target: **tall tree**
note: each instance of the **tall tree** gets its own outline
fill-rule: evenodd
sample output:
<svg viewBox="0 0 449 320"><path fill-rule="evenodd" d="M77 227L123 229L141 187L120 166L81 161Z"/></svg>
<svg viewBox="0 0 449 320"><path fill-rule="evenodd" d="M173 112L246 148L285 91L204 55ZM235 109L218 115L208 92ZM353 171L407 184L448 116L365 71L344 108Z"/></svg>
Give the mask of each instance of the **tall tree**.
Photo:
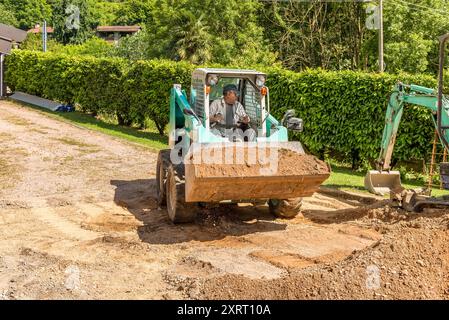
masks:
<svg viewBox="0 0 449 320"><path fill-rule="evenodd" d="M115 24L122 25L147 25L151 23L153 14L157 13L157 8L155 8L155 0L125 0L117 11L117 15L115 20Z"/></svg>
<svg viewBox="0 0 449 320"><path fill-rule="evenodd" d="M290 0L286 1L275 0L265 1L259 15L260 23L265 27L265 33L269 38L278 54L280 59L285 67L298 70L310 67L320 67L330 69L354 69L359 67L362 59L362 46L365 36L365 5L360 2L348 2L342 3L334 2L314 1L306 2Z"/></svg>
<svg viewBox="0 0 449 320"><path fill-rule="evenodd" d="M1 23L13 26L18 27L18 22L14 14L14 10L9 7L0 0L0 23Z"/></svg>
<svg viewBox="0 0 449 320"><path fill-rule="evenodd" d="M5 13L10 15L12 12L14 16L16 21L16 25L20 28L25 29L29 29L33 27L37 24L42 24L43 19L49 20L51 19L52 13L51 6L47 4L46 0L2 0L0 4L3 4L3 7L6 8ZM3 11L1 15L3 16ZM11 22L15 22L14 20Z"/></svg>
<svg viewBox="0 0 449 320"><path fill-rule="evenodd" d="M387 71L393 71L402 70L410 72L423 72L436 73L438 69L438 53L439 49L438 40L439 36L449 32L449 1L445 0L398 0L385 2L385 58Z"/></svg>
<svg viewBox="0 0 449 320"><path fill-rule="evenodd" d="M231 0L155 0L155 10L151 18L151 23L147 26L149 38L151 45L149 56L154 57L166 57L174 59L182 59L200 63L213 62L225 64L239 62L248 64L261 63L273 63L275 57L270 51L270 46L263 36L263 29L257 25L257 11L259 7L259 2L255 0L242 1Z"/></svg>

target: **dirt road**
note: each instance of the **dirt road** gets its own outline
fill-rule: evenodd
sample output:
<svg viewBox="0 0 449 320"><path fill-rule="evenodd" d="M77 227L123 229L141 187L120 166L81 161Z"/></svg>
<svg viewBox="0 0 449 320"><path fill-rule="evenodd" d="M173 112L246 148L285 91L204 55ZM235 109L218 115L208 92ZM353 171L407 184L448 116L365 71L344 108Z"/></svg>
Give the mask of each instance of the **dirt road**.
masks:
<svg viewBox="0 0 449 320"><path fill-rule="evenodd" d="M305 200L302 214L291 220L273 219L265 206L225 206L201 211L195 224L176 226L170 223L165 210L158 208L155 198L155 169L156 153L114 138L51 119L37 111L8 102L0 101L0 299L95 299L100 298L123 299L272 298L288 299L307 298L426 298L447 299L449 295L448 263L449 259L449 215L443 211L427 211L421 216L407 214L389 207L382 199L325 190Z"/></svg>

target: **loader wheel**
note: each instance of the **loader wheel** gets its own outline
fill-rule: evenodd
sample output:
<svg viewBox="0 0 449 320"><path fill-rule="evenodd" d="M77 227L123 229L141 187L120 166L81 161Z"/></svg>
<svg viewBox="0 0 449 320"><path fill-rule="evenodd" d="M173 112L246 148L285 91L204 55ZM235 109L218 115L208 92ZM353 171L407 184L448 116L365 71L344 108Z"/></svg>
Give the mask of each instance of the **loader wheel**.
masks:
<svg viewBox="0 0 449 320"><path fill-rule="evenodd" d="M282 200L274 199L270 199L268 202L270 212L277 217L282 218L293 218L299 214L301 208L302 202L302 198L294 198L290 199L286 199Z"/></svg>
<svg viewBox="0 0 449 320"><path fill-rule="evenodd" d="M157 165L156 172L156 182L157 202L159 206L166 206L166 183L167 169L169 164L170 158L170 150L161 150L158 155Z"/></svg>
<svg viewBox="0 0 449 320"><path fill-rule="evenodd" d="M167 205L167 209L168 215L171 221L175 223L184 223L191 222L195 219L197 211L197 206L193 203L189 203L185 202L185 184L182 175L177 171L173 165L170 165L167 170L166 191Z"/></svg>

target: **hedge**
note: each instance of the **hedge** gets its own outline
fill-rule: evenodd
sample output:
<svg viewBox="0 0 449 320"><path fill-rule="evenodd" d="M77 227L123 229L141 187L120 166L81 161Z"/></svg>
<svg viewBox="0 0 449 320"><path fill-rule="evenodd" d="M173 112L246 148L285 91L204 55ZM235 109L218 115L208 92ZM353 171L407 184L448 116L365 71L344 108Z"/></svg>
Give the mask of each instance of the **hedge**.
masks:
<svg viewBox="0 0 449 320"><path fill-rule="evenodd" d="M13 89L68 103L78 104L81 110L94 113L102 113L117 116L119 123L129 125L134 122L142 126L146 118L153 120L161 133L168 122L169 112L169 90L173 83L181 83L185 89L189 87L191 74L195 67L187 63L159 60L131 62L119 59L107 58L77 57L27 51L15 50L6 60L7 65L6 80ZM388 97L394 84L398 81L432 87L436 87L436 79L426 75L415 75L403 74L397 75L342 71L308 70L298 73L278 68L269 68L260 70L268 73L267 84L270 88L271 111L279 120L287 109L295 109L304 122L304 131L299 138L312 153L321 154L329 152L347 161L357 159L364 161L375 159L378 155ZM430 112L423 107L409 106L405 112L399 129L394 156L398 160L425 159L430 154L434 130Z"/></svg>
<svg viewBox="0 0 449 320"><path fill-rule="evenodd" d="M331 72L322 70L309 70L299 73L283 70L269 69L267 84L270 88L270 96L272 113L279 119L287 109L295 109L300 117L304 120L304 132L299 135L301 140L314 154L321 154L326 151L338 155L346 160L371 160L376 159L379 153L386 108L389 96L394 85L399 81L406 83L413 83L433 88L437 85L437 80L425 75L413 75L403 74L399 75L367 73L350 71ZM423 107L417 106L406 106L398 132L394 154L395 160L406 161L414 159L423 159L428 158L434 133L434 127L431 117L431 113Z"/></svg>

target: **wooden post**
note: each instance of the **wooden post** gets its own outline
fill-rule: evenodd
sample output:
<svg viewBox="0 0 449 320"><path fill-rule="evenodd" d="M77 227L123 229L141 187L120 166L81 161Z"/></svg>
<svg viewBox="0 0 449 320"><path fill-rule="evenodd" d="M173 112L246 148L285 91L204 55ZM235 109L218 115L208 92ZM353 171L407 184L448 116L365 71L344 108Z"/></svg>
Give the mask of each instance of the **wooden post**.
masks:
<svg viewBox="0 0 449 320"><path fill-rule="evenodd" d="M447 150L445 146L443 145L444 150L443 153L443 162L446 162L447 160ZM443 189L443 182L440 176L440 190Z"/></svg>

